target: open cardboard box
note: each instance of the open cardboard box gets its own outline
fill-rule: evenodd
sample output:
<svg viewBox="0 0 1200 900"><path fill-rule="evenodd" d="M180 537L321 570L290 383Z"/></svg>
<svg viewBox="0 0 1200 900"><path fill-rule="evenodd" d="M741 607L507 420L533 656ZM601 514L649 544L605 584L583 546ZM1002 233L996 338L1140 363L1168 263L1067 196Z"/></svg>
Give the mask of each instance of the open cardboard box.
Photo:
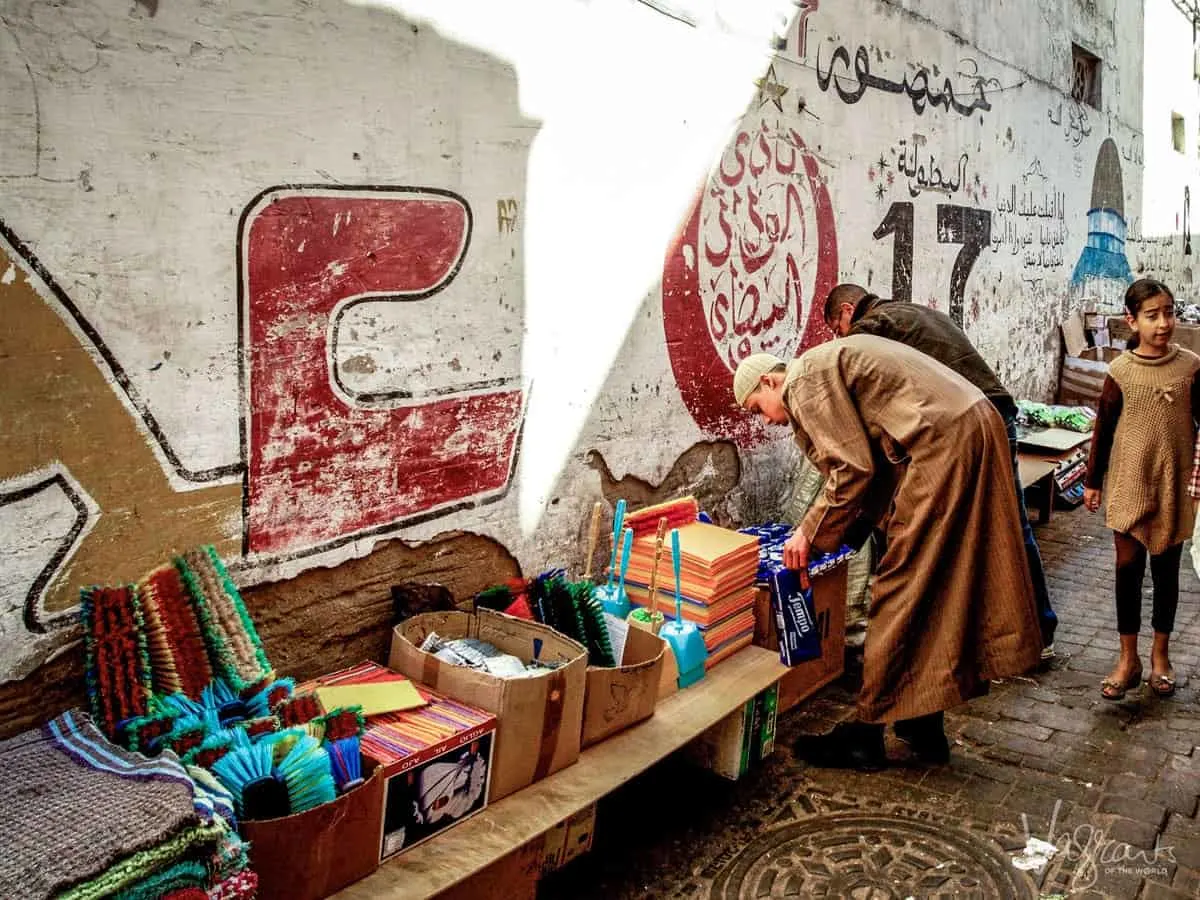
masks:
<svg viewBox="0 0 1200 900"><path fill-rule="evenodd" d="M496 715L498 722L489 796L491 803L575 762L580 753L587 672L587 651L582 645L546 626L482 608L476 614L456 611L420 614L394 627L388 667L451 697ZM485 641L525 661L538 660L556 667L525 677L501 678L482 671L446 663L419 647L431 631L446 639L471 637Z"/></svg>
<svg viewBox="0 0 1200 900"><path fill-rule="evenodd" d="M587 671L582 740L583 748L596 743L652 715L659 695L665 658L673 655L664 640L649 632L630 626L626 639L621 665L617 667L588 667ZM672 665L673 677L678 677Z"/></svg>
<svg viewBox="0 0 1200 900"><path fill-rule="evenodd" d="M250 867L258 876L258 900L319 900L374 872L380 861L379 844L383 826L384 802L384 770L373 761L363 758L364 783L329 802L300 813L276 819L239 822L239 832L249 842Z"/></svg>

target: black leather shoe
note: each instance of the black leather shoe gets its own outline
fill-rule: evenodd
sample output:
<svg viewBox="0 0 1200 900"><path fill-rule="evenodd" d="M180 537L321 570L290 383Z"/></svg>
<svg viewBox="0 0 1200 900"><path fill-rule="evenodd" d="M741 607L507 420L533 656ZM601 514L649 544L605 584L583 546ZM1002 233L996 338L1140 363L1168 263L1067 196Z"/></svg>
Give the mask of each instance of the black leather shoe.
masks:
<svg viewBox="0 0 1200 900"><path fill-rule="evenodd" d="M828 768L853 769L865 772L879 771L889 765L884 751L883 730L881 726L857 722L839 723L831 732L823 735L800 736L794 744L793 751L795 756L813 766Z"/></svg>
<svg viewBox="0 0 1200 900"><path fill-rule="evenodd" d="M915 758L920 762L935 765L943 765L949 761L950 751L949 744L944 731L944 717L942 712L912 719L898 721L893 725L896 737L909 745Z"/></svg>

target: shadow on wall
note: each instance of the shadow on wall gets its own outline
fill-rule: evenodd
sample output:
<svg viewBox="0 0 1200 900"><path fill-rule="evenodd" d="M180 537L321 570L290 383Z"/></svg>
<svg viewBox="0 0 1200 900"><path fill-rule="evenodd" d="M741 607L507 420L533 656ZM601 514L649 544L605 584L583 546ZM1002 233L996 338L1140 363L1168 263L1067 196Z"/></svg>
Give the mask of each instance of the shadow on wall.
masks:
<svg viewBox="0 0 1200 900"><path fill-rule="evenodd" d="M0 66L5 149L20 144L22 169L0 180L0 297L9 321L0 338L0 649L0 737L48 718L84 698L76 606L81 585L133 581L177 551L210 542L236 569L240 550L260 569L319 553L505 496L511 484L525 407L521 383L523 212L528 148L536 126L520 115L516 74L510 66L394 13L339 3L303 11L278 0L245 14L223 8L192 19L179 11L80 2L94 28L73 28L72 39L94 65L74 68L24 5L6 13L0 34L24 53L23 66ZM215 333L155 335L143 310L120 335L101 313L104 304L123 303L114 266L131 226L115 223L96 197L112 187L99 169L85 183L51 178L60 160L91 151L59 133L65 113L98 92L124 97L111 132L134 144L128 158L171 160L167 173L197 172L164 202L150 174L136 202L152 247L159 219L167 232L188 232L190 216L216 222L227 243L216 250L195 246L199 269L237 257L236 284L196 284L189 297L157 300L200 305L208 324L237 320L238 346L219 346L202 364L226 384L236 380L240 442L229 446L230 463L213 470L189 470L176 451L190 438L164 424L156 372L174 365L169 351L147 372L122 358L132 339L202 350ZM435 580L462 597L519 572L509 551L490 539L454 532L417 546L386 540L361 559L245 591L269 653L280 669L301 676L386 653L392 584ZM165 116L209 135L203 148L167 140L167 130L138 116L155 65L197 70ZM95 246L87 291L78 270L60 266L54 234L73 234ZM204 402L204 389L194 383L171 403ZM117 267L167 265L157 255L144 265L132 252ZM245 213L224 209L222 191L237 198ZM221 128L227 120L255 124L247 131ZM218 71L195 48L219 53Z"/></svg>

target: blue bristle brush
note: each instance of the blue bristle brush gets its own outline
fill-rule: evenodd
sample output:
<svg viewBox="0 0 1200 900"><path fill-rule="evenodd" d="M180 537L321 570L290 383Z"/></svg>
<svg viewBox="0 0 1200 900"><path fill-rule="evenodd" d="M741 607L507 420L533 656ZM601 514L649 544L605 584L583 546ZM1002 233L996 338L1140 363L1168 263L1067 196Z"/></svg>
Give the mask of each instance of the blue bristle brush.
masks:
<svg viewBox="0 0 1200 900"><path fill-rule="evenodd" d="M334 780L339 793L343 793L363 783L360 740L365 724L361 706L337 708L322 718L323 744L329 754Z"/></svg>
<svg viewBox="0 0 1200 900"><path fill-rule="evenodd" d="M205 707L218 710L222 727L226 727L233 722L247 717L246 706L240 698L223 679L215 679L203 689L201 700Z"/></svg>
<svg viewBox="0 0 1200 900"><path fill-rule="evenodd" d="M276 774L286 786L290 812L294 814L336 800L337 793L331 768L330 756L315 738L304 734L276 768Z"/></svg>
<svg viewBox="0 0 1200 900"><path fill-rule="evenodd" d="M209 767L232 795L238 817L243 821L279 818L288 815L290 810L288 785L274 773L272 748L268 745L252 743L244 731L232 732L232 749Z"/></svg>

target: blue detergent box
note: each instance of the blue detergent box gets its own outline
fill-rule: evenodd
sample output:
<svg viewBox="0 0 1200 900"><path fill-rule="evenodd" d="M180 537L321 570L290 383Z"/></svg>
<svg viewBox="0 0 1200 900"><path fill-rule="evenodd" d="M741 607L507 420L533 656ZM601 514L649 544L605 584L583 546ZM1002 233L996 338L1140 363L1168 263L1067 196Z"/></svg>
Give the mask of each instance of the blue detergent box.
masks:
<svg viewBox="0 0 1200 900"><path fill-rule="evenodd" d="M812 591L801 587L798 571L779 568L770 574L771 600L772 610L775 616L779 640L780 663L790 666L821 657L821 638L815 619Z"/></svg>

